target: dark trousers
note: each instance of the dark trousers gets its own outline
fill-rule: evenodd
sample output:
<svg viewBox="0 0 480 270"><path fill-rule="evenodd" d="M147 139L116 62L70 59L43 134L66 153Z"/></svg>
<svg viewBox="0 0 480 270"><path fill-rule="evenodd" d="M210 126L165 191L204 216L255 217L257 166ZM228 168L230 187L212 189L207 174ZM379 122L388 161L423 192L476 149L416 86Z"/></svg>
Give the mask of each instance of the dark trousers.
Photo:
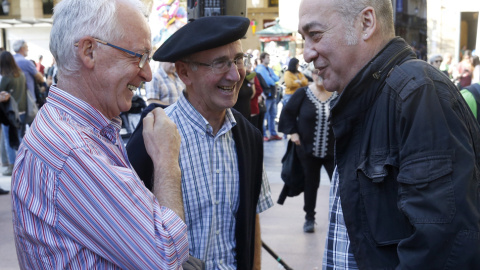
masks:
<svg viewBox="0 0 480 270"><path fill-rule="evenodd" d="M305 175L304 194L304 210L306 213L306 220L315 220L315 211L317 196L317 192L319 187L320 181L320 173L322 165L324 166L329 177L331 181L335 165L334 164L334 158L318 158L313 156L307 155L304 152L303 147L296 147L297 154L301 162L303 170Z"/></svg>
<svg viewBox="0 0 480 270"><path fill-rule="evenodd" d="M258 114L250 117L249 121L258 129L259 129L262 134L263 132L264 117L265 113L261 112Z"/></svg>

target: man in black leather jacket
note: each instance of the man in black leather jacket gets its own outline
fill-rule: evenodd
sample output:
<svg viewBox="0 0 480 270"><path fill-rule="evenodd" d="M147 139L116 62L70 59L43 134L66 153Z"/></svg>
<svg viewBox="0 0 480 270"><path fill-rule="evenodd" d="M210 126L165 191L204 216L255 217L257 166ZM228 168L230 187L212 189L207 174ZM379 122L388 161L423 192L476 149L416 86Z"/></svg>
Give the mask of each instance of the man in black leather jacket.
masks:
<svg viewBox="0 0 480 270"><path fill-rule="evenodd" d="M302 0L299 16L299 31L305 39L304 57L307 62L313 62L323 78L326 89L340 92L339 97L331 110L331 123L336 141L336 181L332 181L330 224L324 259L324 268L368 269L480 269L480 130L471 112L456 88L445 75L424 61L415 60L415 55L404 40L394 36L391 1L329 0ZM347 236L342 239L342 228Z"/></svg>

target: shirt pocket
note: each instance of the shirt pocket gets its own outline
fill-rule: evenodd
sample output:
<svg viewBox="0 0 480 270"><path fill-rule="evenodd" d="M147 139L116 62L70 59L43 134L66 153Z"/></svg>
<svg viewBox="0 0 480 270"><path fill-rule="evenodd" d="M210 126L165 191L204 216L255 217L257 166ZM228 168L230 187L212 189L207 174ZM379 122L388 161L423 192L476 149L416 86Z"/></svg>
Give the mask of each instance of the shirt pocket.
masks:
<svg viewBox="0 0 480 270"><path fill-rule="evenodd" d="M456 212L454 192L452 178L452 154L446 150L442 152L433 152L424 154L420 157L409 160L402 165L397 180L400 184L399 192L400 200L400 208L408 217L411 223L450 223Z"/></svg>
<svg viewBox="0 0 480 270"><path fill-rule="evenodd" d="M363 203L362 216L362 221L365 235L369 238L371 237L377 246L382 246L391 245L399 243L402 239L406 238L412 234L413 228L409 222L407 217L402 213L398 207L398 184L395 180L395 177L398 173L398 169L394 164L394 159L387 153L377 153L363 158L357 169L357 177L360 187L361 203Z"/></svg>

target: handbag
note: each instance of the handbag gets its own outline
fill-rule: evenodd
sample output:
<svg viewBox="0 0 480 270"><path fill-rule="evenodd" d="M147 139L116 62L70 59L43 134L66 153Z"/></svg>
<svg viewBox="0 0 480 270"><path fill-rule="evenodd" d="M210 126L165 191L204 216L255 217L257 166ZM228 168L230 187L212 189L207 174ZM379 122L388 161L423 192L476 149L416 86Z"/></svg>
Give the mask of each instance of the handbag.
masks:
<svg viewBox="0 0 480 270"><path fill-rule="evenodd" d="M282 159L282 164L281 177L285 184L277 202L277 203L282 205L287 196L292 197L296 196L300 194L304 191L304 187L305 177L302 165L300 160L296 152L297 145L290 140L289 139L286 152Z"/></svg>
<svg viewBox="0 0 480 270"><path fill-rule="evenodd" d="M25 119L25 123L29 125L31 125L35 117L38 112L38 108L36 103L32 95L28 89L26 91L27 101L27 105Z"/></svg>

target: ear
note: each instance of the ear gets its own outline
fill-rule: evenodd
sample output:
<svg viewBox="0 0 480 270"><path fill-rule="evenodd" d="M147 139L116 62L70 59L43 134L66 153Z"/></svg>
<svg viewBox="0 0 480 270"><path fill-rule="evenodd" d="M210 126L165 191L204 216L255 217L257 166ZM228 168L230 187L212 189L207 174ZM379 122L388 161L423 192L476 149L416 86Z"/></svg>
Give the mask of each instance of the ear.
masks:
<svg viewBox="0 0 480 270"><path fill-rule="evenodd" d="M82 64L86 67L90 69L94 68L95 62L95 51L97 47L98 49L98 45L92 37L85 37L81 39L80 39L78 43L76 43L77 50L77 54Z"/></svg>
<svg viewBox="0 0 480 270"><path fill-rule="evenodd" d="M188 86L192 84L192 81L189 75L190 69L189 64L181 61L176 61L175 64L176 71L178 75L185 85Z"/></svg>
<svg viewBox="0 0 480 270"><path fill-rule="evenodd" d="M376 29L376 17L374 8L369 6L362 10L360 16L360 21L362 29L362 34L361 38L364 40L370 39L369 38L375 33Z"/></svg>

